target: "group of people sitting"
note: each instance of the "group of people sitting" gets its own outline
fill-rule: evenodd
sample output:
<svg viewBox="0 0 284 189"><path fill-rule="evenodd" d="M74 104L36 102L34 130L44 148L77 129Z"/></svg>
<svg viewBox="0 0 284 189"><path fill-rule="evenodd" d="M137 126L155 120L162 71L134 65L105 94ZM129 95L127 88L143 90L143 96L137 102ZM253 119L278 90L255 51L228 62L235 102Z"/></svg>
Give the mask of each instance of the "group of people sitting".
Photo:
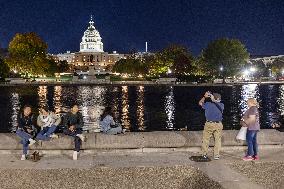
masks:
<svg viewBox="0 0 284 189"><path fill-rule="evenodd" d="M36 120L30 105L25 105L22 111L19 115L18 120L18 127L16 133L21 139L21 143L23 146L23 153L20 160L26 160L27 158L29 147L34 144L38 141L47 141L53 138L59 138L59 135L54 134L59 131L59 126L62 122L62 129L64 134L74 138L75 147L73 153L73 160L77 160L80 150L82 142L86 141L86 137L82 134L83 122L83 117L79 110L78 105L74 104L71 108L69 112L62 118L56 114L47 107L41 107L39 110L39 114ZM106 107L103 113L100 118L100 125L102 133L111 134L117 134L124 133L126 129L122 129L121 125L115 122L114 119L111 107Z"/></svg>

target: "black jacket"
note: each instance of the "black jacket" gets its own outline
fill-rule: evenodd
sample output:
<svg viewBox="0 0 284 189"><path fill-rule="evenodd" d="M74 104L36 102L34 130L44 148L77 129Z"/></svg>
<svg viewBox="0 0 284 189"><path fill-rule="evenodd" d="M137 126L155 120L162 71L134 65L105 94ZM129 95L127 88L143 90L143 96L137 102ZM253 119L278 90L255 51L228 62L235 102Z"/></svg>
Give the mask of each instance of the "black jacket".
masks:
<svg viewBox="0 0 284 189"><path fill-rule="evenodd" d="M24 116L23 112L22 114L21 112L18 118L18 129L21 129L28 133L30 133L27 130L27 129L34 130L32 131L36 133L35 120L34 116L35 115L31 114L28 116Z"/></svg>

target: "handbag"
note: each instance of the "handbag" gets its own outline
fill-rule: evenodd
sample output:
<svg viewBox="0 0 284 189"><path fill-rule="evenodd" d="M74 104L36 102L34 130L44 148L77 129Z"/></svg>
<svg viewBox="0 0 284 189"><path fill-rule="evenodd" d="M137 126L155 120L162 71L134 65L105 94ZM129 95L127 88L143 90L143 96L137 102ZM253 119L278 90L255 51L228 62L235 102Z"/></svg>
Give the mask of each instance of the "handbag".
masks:
<svg viewBox="0 0 284 189"><path fill-rule="evenodd" d="M39 161L41 157L40 156L38 151L37 151L33 152L33 153L31 157L31 160L35 162Z"/></svg>
<svg viewBox="0 0 284 189"><path fill-rule="evenodd" d="M240 123L241 127L248 127L247 123L243 120L241 120Z"/></svg>
<svg viewBox="0 0 284 189"><path fill-rule="evenodd" d="M238 133L236 137L237 140L241 140L245 141L246 139L247 127L242 126Z"/></svg>

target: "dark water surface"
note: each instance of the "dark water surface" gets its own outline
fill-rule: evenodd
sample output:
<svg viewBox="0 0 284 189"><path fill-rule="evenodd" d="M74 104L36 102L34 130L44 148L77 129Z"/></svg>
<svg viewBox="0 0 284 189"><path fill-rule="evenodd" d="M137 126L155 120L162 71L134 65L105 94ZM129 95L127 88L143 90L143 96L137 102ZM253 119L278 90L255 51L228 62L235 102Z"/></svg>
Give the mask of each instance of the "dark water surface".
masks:
<svg viewBox="0 0 284 189"><path fill-rule="evenodd" d="M0 113L1 117L0 126L0 132L10 132L16 129L17 116L21 107L25 104L32 104L34 113L37 113L37 108L47 104L53 109L58 112L66 112L73 103L77 102L84 117L86 129L96 128L98 125L98 120L101 113L105 106L112 106L115 112L115 116L122 124L126 128L132 131L174 130L182 128L186 128L189 130L202 130L205 119L203 110L198 106L198 102L203 95L205 91L219 92L222 96L222 100L225 105L224 118L224 129L239 129L239 121L241 116L247 108L245 101L250 97L256 97L260 104L260 112L261 128L271 128L271 124L279 119L280 115L284 113L284 85L264 85L248 84L243 86L213 87L186 86L82 86L40 86L0 87Z"/></svg>

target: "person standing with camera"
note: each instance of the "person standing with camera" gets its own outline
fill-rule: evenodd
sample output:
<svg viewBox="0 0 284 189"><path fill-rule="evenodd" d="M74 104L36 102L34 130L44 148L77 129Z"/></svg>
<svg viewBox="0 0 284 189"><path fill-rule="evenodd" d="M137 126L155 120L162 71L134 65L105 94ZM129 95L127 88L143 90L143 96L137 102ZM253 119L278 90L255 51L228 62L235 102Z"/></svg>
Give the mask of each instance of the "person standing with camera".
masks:
<svg viewBox="0 0 284 189"><path fill-rule="evenodd" d="M209 146L209 142L212 135L214 136L215 143L214 146L214 159L217 160L220 158L221 141L222 135L223 124L222 124L224 105L221 101L221 95L217 93L215 93L211 94L210 92L206 92L202 98L200 99L199 104L205 111L205 114L206 120L203 133L202 146L202 154L204 159L208 159L208 154L207 156Z"/></svg>

